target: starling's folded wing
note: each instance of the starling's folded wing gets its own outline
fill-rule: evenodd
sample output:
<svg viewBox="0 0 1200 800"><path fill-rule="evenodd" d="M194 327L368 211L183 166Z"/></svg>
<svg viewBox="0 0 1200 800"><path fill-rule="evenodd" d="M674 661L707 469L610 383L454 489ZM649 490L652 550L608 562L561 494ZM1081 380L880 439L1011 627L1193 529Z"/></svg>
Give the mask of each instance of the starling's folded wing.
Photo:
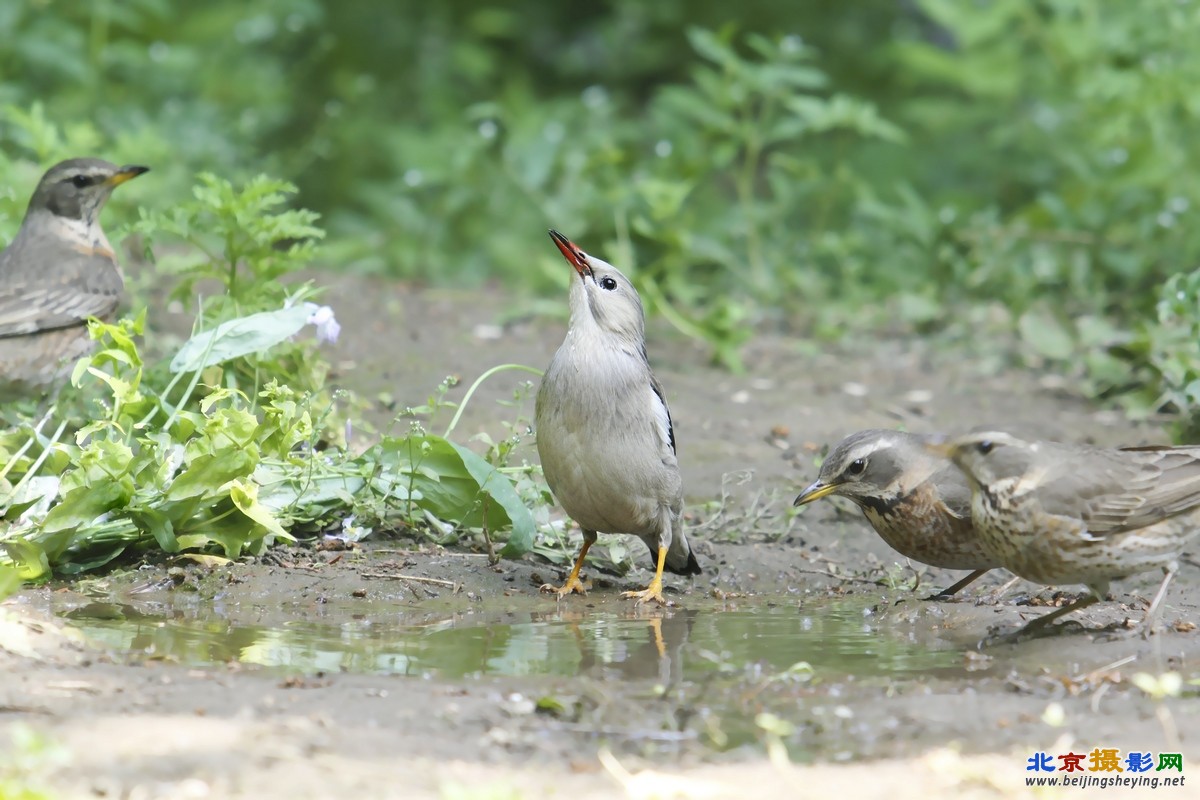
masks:
<svg viewBox="0 0 1200 800"><path fill-rule="evenodd" d="M652 372L650 376L652 393L652 402L654 406L654 418L664 444L668 445L672 454L676 454L676 443L673 428L673 424L669 409L667 405L661 385Z"/></svg>

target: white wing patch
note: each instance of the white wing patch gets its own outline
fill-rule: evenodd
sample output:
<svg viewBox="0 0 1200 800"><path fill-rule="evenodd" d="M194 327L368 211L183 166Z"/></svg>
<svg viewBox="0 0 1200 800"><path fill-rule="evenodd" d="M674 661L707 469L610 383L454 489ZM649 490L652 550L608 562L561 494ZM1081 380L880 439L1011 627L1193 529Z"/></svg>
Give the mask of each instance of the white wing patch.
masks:
<svg viewBox="0 0 1200 800"><path fill-rule="evenodd" d="M671 419L668 409L664 401L654 389L650 386L650 398L655 424L655 428L658 433L664 451L674 452L674 443Z"/></svg>

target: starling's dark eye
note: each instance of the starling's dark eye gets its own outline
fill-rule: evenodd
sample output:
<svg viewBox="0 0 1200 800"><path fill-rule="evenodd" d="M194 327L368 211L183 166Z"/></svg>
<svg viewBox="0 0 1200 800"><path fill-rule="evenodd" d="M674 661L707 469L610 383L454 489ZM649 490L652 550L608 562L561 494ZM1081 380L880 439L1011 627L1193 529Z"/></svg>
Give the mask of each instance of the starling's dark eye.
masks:
<svg viewBox="0 0 1200 800"><path fill-rule="evenodd" d="M850 463L847 467L845 471L847 475L856 476L861 474L865 471L867 464L867 460L860 458Z"/></svg>
<svg viewBox="0 0 1200 800"><path fill-rule="evenodd" d="M989 440L985 440L978 443L976 446L977 451L982 455L987 455L994 449L994 443Z"/></svg>
<svg viewBox="0 0 1200 800"><path fill-rule="evenodd" d="M617 281L611 277L607 276L601 278L599 282L600 287L608 291L614 291L617 287Z"/></svg>
<svg viewBox="0 0 1200 800"><path fill-rule="evenodd" d="M78 174L71 177L70 182L77 188L84 188L92 184L92 180L89 176Z"/></svg>

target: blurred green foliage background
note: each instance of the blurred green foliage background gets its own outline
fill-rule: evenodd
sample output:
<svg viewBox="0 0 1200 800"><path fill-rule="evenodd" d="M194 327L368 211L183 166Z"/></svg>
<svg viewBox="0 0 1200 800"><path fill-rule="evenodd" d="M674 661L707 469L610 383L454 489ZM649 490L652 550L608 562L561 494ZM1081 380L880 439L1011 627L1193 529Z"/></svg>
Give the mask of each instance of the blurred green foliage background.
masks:
<svg viewBox="0 0 1200 800"><path fill-rule="evenodd" d="M1200 73L1200 4L1175 0L865 0L852 3L791 3L774 0L606 0L585 4L531 0L377 1L367 0L91 0L0 0L0 231L12 232L33 183L51 154L86 152L155 166L154 206L183 202L201 169L239 180L263 172L290 179L329 231L320 256L326 266L472 286L491 280L515 291L562 293L561 265L543 237L550 224L634 274L650 306L732 365L754 325L775 324L822 337L867 330L966 330L997 322L1019 332L1030 355L1074 377L1093 395L1117 394L1135 411L1200 407L1200 227L1191 224L1200 204L1200 184L1194 178Z"/></svg>

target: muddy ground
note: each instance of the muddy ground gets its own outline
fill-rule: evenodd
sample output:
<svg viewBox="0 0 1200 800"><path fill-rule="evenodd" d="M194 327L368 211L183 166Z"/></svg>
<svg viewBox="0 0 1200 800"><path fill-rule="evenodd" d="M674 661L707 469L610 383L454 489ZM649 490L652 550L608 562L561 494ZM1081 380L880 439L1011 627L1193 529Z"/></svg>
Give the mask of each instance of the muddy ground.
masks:
<svg viewBox="0 0 1200 800"><path fill-rule="evenodd" d="M1060 377L1005 366L1004 348L892 338L823 346L765 333L747 348L747 373L738 377L709 367L706 351L654 324L650 352L673 409L702 577L671 580L671 609L633 608L618 593L648 580L639 543L629 543L640 568L622 576L601 562L589 569L592 592L560 602L537 592L541 582L562 578L562 568L536 557L490 565L482 552L450 551L404 538L368 539L359 550L279 549L265 559L210 569L194 564L155 565L22 592L0 608L0 760L0 781L17 774L61 797L441 797L445 798L656 797L1043 797L1024 784L1028 756L1104 749L1184 753L1184 778L1200 752L1200 720L1193 697L1156 701L1132 684L1134 673L1199 675L1200 635L1195 629L1200 567L1186 562L1168 596L1162 630L1152 637L1102 641L1090 632L1138 619L1158 575L1119 582L1112 601L1087 610L1061 635L1013 645L979 646L986 636L1044 612L1055 591L1021 583L996 602L985 602L1006 576L990 575L949 603L920 599L957 576L902 561L842 501L822 502L792 516L789 501L813 476L818 448L864 426L953 430L992 422L1051 437L1113 444L1163 441L1162 431L1087 404ZM328 296L345 328L334 357L337 380L371 398L388 391L401 405L421 403L446 374L462 377L452 400L487 367L506 362L545 366L562 334L563 321L534 317L504 321L502 294L421 291L382 282L337 279ZM533 412L500 405L527 376L507 372L484 385L455 435L505 435L502 423ZM1120 789L1120 796L1192 796L1179 790ZM369 415L381 429L392 413L377 402Z"/></svg>

